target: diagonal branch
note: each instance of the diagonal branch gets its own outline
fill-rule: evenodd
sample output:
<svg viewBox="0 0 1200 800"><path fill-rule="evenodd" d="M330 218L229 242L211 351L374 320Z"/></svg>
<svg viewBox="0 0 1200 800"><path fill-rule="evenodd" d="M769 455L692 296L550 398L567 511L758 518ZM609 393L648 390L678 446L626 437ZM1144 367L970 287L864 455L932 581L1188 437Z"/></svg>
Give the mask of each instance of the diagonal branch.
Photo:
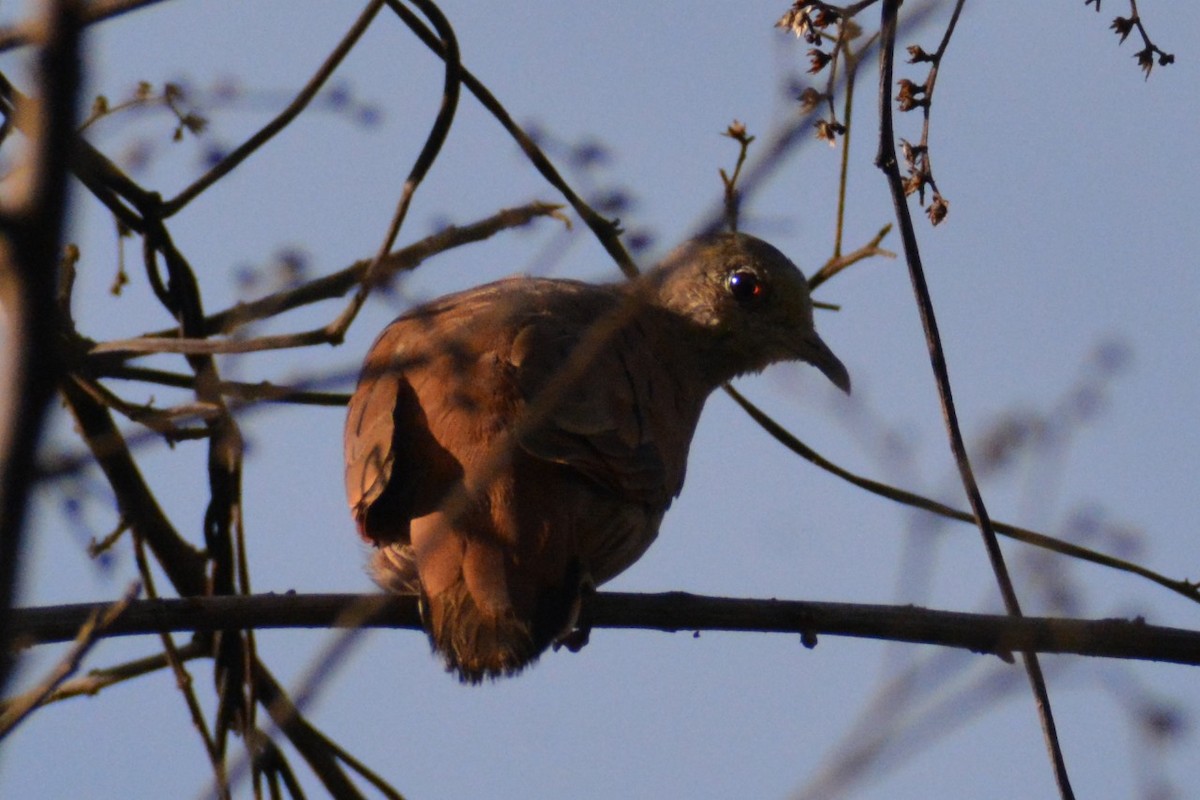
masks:
<svg viewBox="0 0 1200 800"><path fill-rule="evenodd" d="M374 280L383 282L402 272L414 270L431 257L461 245L483 241L503 230L524 227L539 217L552 217L570 224L560 212L561 206L534 200L526 205L503 209L490 216L462 226L450 226L414 243L391 252L380 262ZM357 261L335 272L314 279L301 285L264 296L205 316L204 329L209 336L232 333L248 323L269 318L290 310L326 300L342 297L355 288L364 280L372 258ZM112 354L100 359L93 350L88 364L95 377L117 376L118 367L110 366L116 359ZM178 327L149 332L144 338L167 338L180 336ZM115 349L111 343L106 343L110 349Z"/></svg>
<svg viewBox="0 0 1200 800"><path fill-rule="evenodd" d="M766 432L790 450L819 468L871 493L917 509L962 522L976 523L973 515L927 497L867 478L849 471L824 457L804 443L728 384L722 387ZM1025 528L994 520L993 527L996 533L1039 548L1145 578L1194 602L1200 602L1200 584L1184 579L1174 579L1130 561L1093 550Z"/></svg>
<svg viewBox="0 0 1200 800"><path fill-rule="evenodd" d="M118 617L139 592L140 586L135 583L126 591L125 595L114 603L96 608L79 627L72 647L37 686L0 708L0 741L51 695L65 680L77 671L85 656L103 635L107 626Z"/></svg>
<svg viewBox="0 0 1200 800"><path fill-rule="evenodd" d="M417 188L422 182L438 156L448 136L457 111L462 81L463 70L456 36L451 25L437 5L429 0L411 0L431 22L437 30L445 67L442 102L426 140L403 185L400 198L386 234L359 287L347 308L325 328L333 344L339 344L364 303L374 284L374 277L396 241Z"/></svg>
<svg viewBox="0 0 1200 800"><path fill-rule="evenodd" d="M162 218L170 217L235 168L293 121L308 105L361 37L382 7L384 0L372 0L359 16L346 34L288 106L265 126L248 139L175 197L163 203Z"/></svg>
<svg viewBox="0 0 1200 800"><path fill-rule="evenodd" d="M635 277L639 270L620 240L620 229L616 223L603 217L574 192L535 142L516 122L485 85L464 66L460 66L462 83L497 120L514 139L530 161L549 183L557 189L584 221L626 276ZM398 0L387 0L389 6L431 50L444 60L451 56L434 33Z"/></svg>
<svg viewBox="0 0 1200 800"><path fill-rule="evenodd" d="M950 445L962 482L979 529L1008 614L1016 618L1022 617L1021 608L993 527L972 469L957 417L945 358L931 298L925 277L897 159L892 114L892 88L894 56L899 0L884 0L881 27L879 109L880 117L880 135L877 165L885 174L897 216L914 295L924 330ZM1045 680L1035 650L1022 650L1025 667L1036 701L1043 731L1061 797L1067 800L1074 797L1057 733Z"/></svg>
<svg viewBox="0 0 1200 800"><path fill-rule="evenodd" d="M199 595L206 591L204 555L181 536L162 510L146 483L109 411L69 378L61 387L64 399L96 461L112 486L120 512L131 528L146 541L176 590L183 595Z"/></svg>

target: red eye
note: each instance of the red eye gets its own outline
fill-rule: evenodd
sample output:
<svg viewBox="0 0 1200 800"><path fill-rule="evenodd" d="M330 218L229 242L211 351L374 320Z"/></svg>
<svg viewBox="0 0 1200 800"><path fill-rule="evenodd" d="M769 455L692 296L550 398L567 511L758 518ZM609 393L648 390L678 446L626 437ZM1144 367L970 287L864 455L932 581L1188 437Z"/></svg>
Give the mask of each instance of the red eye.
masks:
<svg viewBox="0 0 1200 800"><path fill-rule="evenodd" d="M765 288L759 276L750 270L742 269L730 274L727 279L727 287L732 296L739 302L745 304L761 300L765 293Z"/></svg>

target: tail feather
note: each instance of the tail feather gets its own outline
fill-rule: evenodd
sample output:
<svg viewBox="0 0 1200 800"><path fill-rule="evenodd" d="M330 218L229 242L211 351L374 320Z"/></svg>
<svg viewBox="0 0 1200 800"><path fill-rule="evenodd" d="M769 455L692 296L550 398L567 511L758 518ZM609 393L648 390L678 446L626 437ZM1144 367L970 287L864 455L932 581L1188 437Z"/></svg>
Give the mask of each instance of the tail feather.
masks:
<svg viewBox="0 0 1200 800"><path fill-rule="evenodd" d="M419 594L423 622L433 648L442 658L448 671L455 672L464 683L478 683L486 679L515 674L532 664L549 644L552 636L533 631L530 623L519 618L510 606L488 609L481 608L472 594L465 580L459 579L434 596L428 595L421 585L413 551L410 546L384 546L375 551L371 561L371 572L376 583L386 590L398 594Z"/></svg>
<svg viewBox="0 0 1200 800"><path fill-rule="evenodd" d="M381 546L373 552L369 565L369 569L372 578L378 586L388 592L399 595L421 595L421 587L412 546L403 545Z"/></svg>
<svg viewBox="0 0 1200 800"><path fill-rule="evenodd" d="M464 582L458 582L435 597L422 596L422 612L432 646L442 657L448 671L455 672L464 683L480 683L483 679L515 674L534 662L548 643L537 639L527 623L518 618L510 607L493 614L480 609Z"/></svg>

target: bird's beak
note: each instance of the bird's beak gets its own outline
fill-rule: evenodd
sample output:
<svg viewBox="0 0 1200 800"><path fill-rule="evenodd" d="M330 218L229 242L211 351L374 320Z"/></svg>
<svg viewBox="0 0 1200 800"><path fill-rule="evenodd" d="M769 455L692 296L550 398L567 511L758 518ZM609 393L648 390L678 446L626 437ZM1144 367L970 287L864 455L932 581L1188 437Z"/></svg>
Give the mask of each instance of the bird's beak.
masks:
<svg viewBox="0 0 1200 800"><path fill-rule="evenodd" d="M847 394L851 393L851 382L849 374L845 366L815 332L804 342L799 354L800 358L816 367L836 386Z"/></svg>

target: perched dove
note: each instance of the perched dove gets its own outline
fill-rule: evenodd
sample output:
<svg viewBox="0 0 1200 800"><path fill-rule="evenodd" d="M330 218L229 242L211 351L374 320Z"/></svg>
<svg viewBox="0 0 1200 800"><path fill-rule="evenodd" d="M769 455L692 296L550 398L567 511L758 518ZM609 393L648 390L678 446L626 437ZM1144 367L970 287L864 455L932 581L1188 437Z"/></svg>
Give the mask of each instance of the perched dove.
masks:
<svg viewBox="0 0 1200 800"><path fill-rule="evenodd" d="M808 286L801 272L775 247L746 234L718 234L689 241L653 270L634 281L605 285L551 279L511 278L447 296L412 310L389 325L373 345L349 405L345 431L345 476L349 504L363 539L377 547L371 563L374 579L387 590L420 595L423 618L432 646L466 683L518 672L555 641L565 641L577 621L581 592L603 583L632 565L654 541L664 514L682 488L689 446L706 397L726 380L784 360L808 361L847 393L851 385L846 369L814 331Z"/></svg>

